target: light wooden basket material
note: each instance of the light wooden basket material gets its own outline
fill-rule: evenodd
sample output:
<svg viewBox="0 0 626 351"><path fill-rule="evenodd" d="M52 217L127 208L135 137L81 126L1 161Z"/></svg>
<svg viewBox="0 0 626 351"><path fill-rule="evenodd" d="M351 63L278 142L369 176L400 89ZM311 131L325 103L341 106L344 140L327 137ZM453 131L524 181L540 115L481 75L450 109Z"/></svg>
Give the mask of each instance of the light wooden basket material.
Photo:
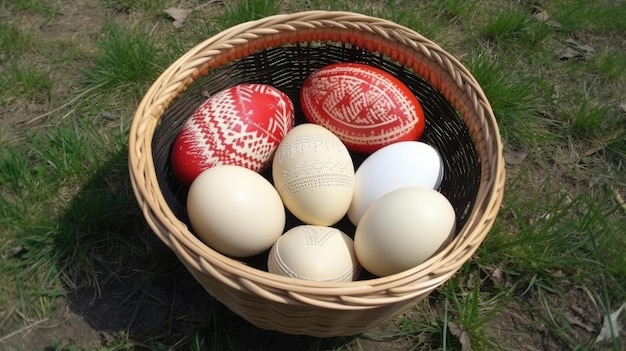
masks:
<svg viewBox="0 0 626 351"><path fill-rule="evenodd" d="M172 64L153 84L138 107L129 136L129 166L135 195L148 223L158 237L171 248L194 276L212 296L257 327L292 334L300 334L321 337L355 335L384 323L416 304L451 277L472 255L485 238L497 215L503 195L505 172L498 127L489 103L479 85L465 67L436 44L413 31L390 21L349 12L310 11L299 13L278 15L234 26L200 43ZM451 244L420 266L391 276L345 283L325 283L302 281L270 274L215 252L194 236L183 222L174 215L160 191L153 162L152 145L154 132L164 111L177 97L198 79L214 69L263 49L311 41L349 43L369 51L383 54L418 74L440 92L461 115L473 140L480 163L480 186L469 218Z"/></svg>

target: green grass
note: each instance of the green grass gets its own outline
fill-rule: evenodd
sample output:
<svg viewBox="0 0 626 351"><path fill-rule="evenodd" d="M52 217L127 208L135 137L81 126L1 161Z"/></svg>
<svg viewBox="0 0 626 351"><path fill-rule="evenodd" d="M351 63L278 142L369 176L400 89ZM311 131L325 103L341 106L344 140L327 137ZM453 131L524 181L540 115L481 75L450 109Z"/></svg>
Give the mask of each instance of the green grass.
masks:
<svg viewBox="0 0 626 351"><path fill-rule="evenodd" d="M53 80L48 72L43 71L38 67L23 65L12 64L4 69L0 69L0 106L9 103L19 103L41 101L45 101L53 84Z"/></svg>
<svg viewBox="0 0 626 351"><path fill-rule="evenodd" d="M481 55L469 60L466 64L488 97L499 124L502 129L501 133L506 141L514 147L526 147L533 148L559 137L552 132L559 123L546 117L540 113L542 105L547 103L542 96L536 93L551 88L551 84L538 81L535 77L528 75L522 75L509 69L511 63ZM549 90L543 94L550 95Z"/></svg>
<svg viewBox="0 0 626 351"><path fill-rule="evenodd" d="M486 39L496 41L504 41L513 40L519 38L527 28L531 22L531 15L527 12L523 12L519 9L505 9L487 16L490 18L481 31L482 34Z"/></svg>
<svg viewBox="0 0 626 351"><path fill-rule="evenodd" d="M109 23L104 27L105 37L99 44L99 51L94 60L94 66L84 71L85 82L86 86L98 88L94 94L100 94L106 92L112 92L120 98L124 95L134 98L139 98L152 81L166 68L169 61L165 51L157 40L146 31L139 28L128 29L122 28L113 23Z"/></svg>
<svg viewBox="0 0 626 351"><path fill-rule="evenodd" d="M10 21L0 18L0 190L0 346L14 347L2 339L14 331L35 326L69 308L106 336L96 350L215 350L248 348L351 351L364 349L461 350L468 343L473 350L511 350L526 344L536 349L619 350L626 347L624 335L598 346L593 343L604 317L626 301L625 208L622 202L626 195L626 113L620 105L626 101L625 41L623 37L626 6L620 1L561 0L538 2L431 0L414 3L406 0L374 1L313 0L303 3L294 1L248 0L221 3L152 1L101 0L104 25L97 33L77 39L70 33L40 41L41 32L29 19L43 16L49 21L63 17L65 2L34 0L8 0L6 7ZM471 261L429 297L389 323L356 337L322 339L292 336L256 329L207 295L176 258L149 230L130 186L127 161L128 131L134 109L147 89L163 70L195 44L230 26L279 13L308 9L350 10L390 19L420 32L460 58L476 78L491 103L502 134L506 152L519 152L527 156L521 162L508 165L505 198L494 227ZM176 30L162 11L168 7L193 9L182 28ZM49 337L50 350L90 350L79 341L64 337ZM20 124L43 113L31 106L58 106L31 125ZM561 57L564 49L582 50L577 57ZM539 8L550 16L542 22L532 15ZM60 69L78 63L77 69Z"/></svg>
<svg viewBox="0 0 626 351"><path fill-rule="evenodd" d="M241 0L241 1L229 3L225 3L226 11L218 21L222 25L224 29L228 28L246 21L255 20L274 15L278 13L280 2L273 0Z"/></svg>
<svg viewBox="0 0 626 351"><path fill-rule="evenodd" d="M6 254L19 246L16 259L5 262L14 274L9 280L22 287L17 291L21 314L30 315L43 307L43 312L48 312L54 308L54 299L59 295L66 295L58 279L62 271L66 277L85 277L91 275L92 252L105 237L92 239L89 219L97 217L106 218L107 209L119 209L122 204L118 194L106 192L95 202L91 199L72 211L67 205L76 199L76 193L94 174L86 170L98 169L116 152L124 145L120 139L122 134L117 134L117 145L112 145L90 126L85 124L65 127L46 132L32 134L28 140L28 146L18 154L16 150L4 150L0 164L2 185L4 221L2 233L3 237L2 253ZM114 133L105 138L114 138ZM26 302L36 300L36 304Z"/></svg>
<svg viewBox="0 0 626 351"><path fill-rule="evenodd" d="M547 10L564 29L573 31L578 30L587 30L591 32L600 32L619 33L626 30L626 23L622 20L626 14L626 9L621 1L605 0L590 2L572 0L570 1L563 0L563 1L550 2L545 4Z"/></svg>
<svg viewBox="0 0 626 351"><path fill-rule="evenodd" d="M48 18L61 13L59 5L55 3L50 1L34 0L9 0L8 3L18 10L32 13L45 15Z"/></svg>
<svg viewBox="0 0 626 351"><path fill-rule="evenodd" d="M0 24L0 53L7 55L16 53L19 50L24 50L28 48L32 43L32 37L28 34L21 30L20 27L13 23L9 22L2 21ZM8 58L3 58L4 61Z"/></svg>
<svg viewBox="0 0 626 351"><path fill-rule="evenodd" d="M169 1L163 0L104 0L103 2L107 8L110 8L118 12L130 12L142 14L147 15L157 15L161 13L164 9L168 8Z"/></svg>

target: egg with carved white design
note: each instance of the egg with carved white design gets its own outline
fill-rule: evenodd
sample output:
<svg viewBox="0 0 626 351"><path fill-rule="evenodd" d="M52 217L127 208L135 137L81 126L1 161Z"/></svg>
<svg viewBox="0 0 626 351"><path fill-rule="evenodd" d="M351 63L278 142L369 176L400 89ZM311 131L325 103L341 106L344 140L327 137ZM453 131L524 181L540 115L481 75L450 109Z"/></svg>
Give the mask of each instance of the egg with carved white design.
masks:
<svg viewBox="0 0 626 351"><path fill-rule="evenodd" d="M289 97L277 88L268 85L247 83L237 85L217 92L201 104L183 125L174 142L171 152L171 161L173 173L180 182L187 186L203 171L217 165L232 165L244 167L260 173L269 166L276 148L286 134L294 125L294 107Z"/></svg>
<svg viewBox="0 0 626 351"><path fill-rule="evenodd" d="M328 226L334 224L344 217L350 205L353 195L355 180L354 167L351 156L343 143L332 132L321 126L307 123L296 126L285 136L275 152L272 165L272 176L274 185L287 209L296 217L306 224L324 226Z"/></svg>
<svg viewBox="0 0 626 351"><path fill-rule="evenodd" d="M352 152L371 153L394 142L417 140L421 137L425 127L424 115L420 102L408 87L397 78L384 70L366 64L343 62L326 65L310 74L304 82L300 92L300 98L302 109L307 120L325 127L338 136Z"/></svg>
<svg viewBox="0 0 626 351"><path fill-rule="evenodd" d="M320 226L300 225L289 230L282 235L271 248L268 259L268 271L271 273L304 280L328 282L344 282L356 280L361 269L355 254L353 240L348 236L336 228Z"/></svg>

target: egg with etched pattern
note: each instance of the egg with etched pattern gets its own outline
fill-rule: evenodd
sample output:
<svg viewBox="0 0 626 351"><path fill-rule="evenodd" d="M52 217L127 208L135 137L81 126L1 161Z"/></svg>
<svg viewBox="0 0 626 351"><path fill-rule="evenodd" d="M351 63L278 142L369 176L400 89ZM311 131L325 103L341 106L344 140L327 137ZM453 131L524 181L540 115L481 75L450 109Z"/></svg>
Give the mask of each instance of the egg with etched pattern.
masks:
<svg viewBox="0 0 626 351"><path fill-rule="evenodd" d="M246 84L238 85L219 91L201 104L183 125L174 142L171 153L171 161L173 173L180 182L187 186L203 171L216 165L232 165L241 166L260 173L269 166L274 153L281 140L294 125L294 109L292 101L286 94L274 87L262 84Z"/></svg>
<svg viewBox="0 0 626 351"><path fill-rule="evenodd" d="M287 209L296 217L306 224L326 226L334 224L344 217L350 205L354 189L354 167L351 156L343 143L332 133L322 126L306 123L294 127L284 138L277 148L272 165L272 176L275 187Z"/></svg>
<svg viewBox="0 0 626 351"><path fill-rule="evenodd" d="M307 120L325 127L338 136L352 152L371 153L385 146L399 141L418 140L424 131L425 124L423 110L416 96L398 78L383 70L366 64L342 62L325 66L315 71L306 78L300 92L300 98L302 109Z"/></svg>
<svg viewBox="0 0 626 351"><path fill-rule="evenodd" d="M355 255L353 240L343 232L335 228L322 226L300 225L289 230L282 235L271 248L268 259L268 271L271 273L304 280L326 282L346 282L356 280L361 269Z"/></svg>

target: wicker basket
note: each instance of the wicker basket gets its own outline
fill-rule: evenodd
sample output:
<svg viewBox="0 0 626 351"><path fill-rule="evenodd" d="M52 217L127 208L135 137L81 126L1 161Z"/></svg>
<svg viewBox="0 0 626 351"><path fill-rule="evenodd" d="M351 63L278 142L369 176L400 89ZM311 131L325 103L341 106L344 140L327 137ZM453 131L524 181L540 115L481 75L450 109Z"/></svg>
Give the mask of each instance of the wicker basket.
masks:
<svg viewBox="0 0 626 351"><path fill-rule="evenodd" d="M177 60L153 84L139 106L133 121L129 143L129 164L133 189L148 223L159 238L172 249L193 275L212 296L257 327L286 333L323 337L355 335L386 322L417 303L452 276L473 254L492 226L502 200L505 174L499 131L489 103L474 78L457 60L434 43L411 30L386 20L347 12L310 11L269 17L230 28L199 44ZM257 82L275 85L289 95L299 112L298 90L305 77L320 66L339 61L362 62L382 68L395 75L416 94L426 114L426 127L422 140L434 146L444 157L445 177L439 190L450 199L456 211L459 231L452 243L422 265L391 276L380 278L365 276L356 282L338 283L307 282L275 275L263 271L263 256L241 261L223 256L205 245L191 232L185 212L186 192L174 179L169 163L170 148L181 125L207 96L221 89L244 82ZM303 122L303 117L297 113L296 123ZM363 159L354 154L356 163Z"/></svg>

